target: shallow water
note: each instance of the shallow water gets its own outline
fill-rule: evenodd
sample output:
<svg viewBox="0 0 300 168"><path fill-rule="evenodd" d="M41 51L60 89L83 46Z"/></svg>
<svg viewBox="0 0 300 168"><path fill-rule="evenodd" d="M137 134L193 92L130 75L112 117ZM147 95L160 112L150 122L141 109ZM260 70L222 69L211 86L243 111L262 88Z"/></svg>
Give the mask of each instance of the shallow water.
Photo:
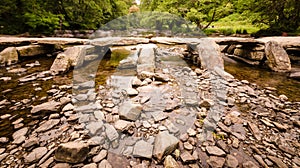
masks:
<svg viewBox="0 0 300 168"><path fill-rule="evenodd" d="M46 92L52 89L53 85L59 86L64 85L68 85L72 84L73 80L73 74L72 70L63 75L54 76L53 79L47 80L48 81L38 80L38 79L21 84L18 81L19 78L35 73L41 72L49 70L55 58L55 57L41 56L22 60L19 64L9 67L9 69L7 67L0 67L0 77L11 77L12 79L6 82L0 80L0 101L7 99L11 104L7 105L2 108L0 106L0 116L7 114L11 114L11 117L0 121L0 137L10 137L14 131L14 126L12 123L18 119L23 118L22 124L23 123L25 127L30 125L32 121L43 118L45 116L33 116L30 114L31 106L43 103L48 101L48 99L52 97ZM118 49L107 55L103 59L98 66L98 70L95 79L96 85L105 85L107 78L116 72L120 59L126 58L131 52L127 50ZM23 73L15 74L17 73L9 73L8 70L11 69L16 69L19 68L24 68L28 70ZM25 66L27 64L33 63L36 61L40 62L40 66L30 68ZM31 100L26 106L20 102L25 99ZM39 92L34 90L39 87L42 88ZM73 91L69 88L68 92L70 93ZM16 105L20 104L20 106Z"/></svg>
<svg viewBox="0 0 300 168"><path fill-rule="evenodd" d="M281 73L273 72L267 69L258 67L251 66L247 64L239 62L237 63L225 62L225 71L229 72L231 74L236 78L240 80L246 80L252 83L254 83L261 87L273 87L277 89L277 91L278 95L282 94L286 95L289 99L289 101L300 101L300 81L295 80L288 77L286 73Z"/></svg>

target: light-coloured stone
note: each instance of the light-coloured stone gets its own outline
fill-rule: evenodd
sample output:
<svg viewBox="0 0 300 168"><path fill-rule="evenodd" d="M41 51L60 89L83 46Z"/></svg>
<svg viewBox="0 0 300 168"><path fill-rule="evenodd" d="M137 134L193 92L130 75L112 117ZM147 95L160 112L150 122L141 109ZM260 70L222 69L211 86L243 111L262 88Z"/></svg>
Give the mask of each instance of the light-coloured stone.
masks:
<svg viewBox="0 0 300 168"><path fill-rule="evenodd" d="M61 119L51 119L47 121L38 127L35 131L38 132L43 132L49 130L59 124L60 120Z"/></svg>
<svg viewBox="0 0 300 168"><path fill-rule="evenodd" d="M258 166L251 161L246 161L248 162L244 162L242 165L243 168L258 168Z"/></svg>
<svg viewBox="0 0 300 168"><path fill-rule="evenodd" d="M20 57L35 56L46 54L51 52L50 48L48 46L48 48L44 45L38 45L32 44L32 45L17 47L16 48L18 52Z"/></svg>
<svg viewBox="0 0 300 168"><path fill-rule="evenodd" d="M47 152L48 151L46 147L37 147L39 148L35 148L32 152L25 156L24 157L26 163L30 163L35 162L41 159Z"/></svg>
<svg viewBox="0 0 300 168"><path fill-rule="evenodd" d="M184 151L180 156L181 160L185 163L187 162L191 162L195 160L195 159L188 151Z"/></svg>
<svg viewBox="0 0 300 168"><path fill-rule="evenodd" d="M174 158L170 155L169 155L165 158L164 163L164 168L180 168L179 164L178 164Z"/></svg>
<svg viewBox="0 0 300 168"><path fill-rule="evenodd" d="M137 104L127 101L122 104L121 105L119 108L119 114L121 119L123 119L133 121L137 120L140 115L142 110L142 106L139 104Z"/></svg>
<svg viewBox="0 0 300 168"><path fill-rule="evenodd" d="M220 156L225 156L226 154L223 150L215 146L207 146L206 148L207 152L211 155Z"/></svg>
<svg viewBox="0 0 300 168"><path fill-rule="evenodd" d="M107 160L103 160L99 163L98 168L112 168L112 166Z"/></svg>
<svg viewBox="0 0 300 168"><path fill-rule="evenodd" d="M97 163L101 161L105 158L106 158L107 154L107 150L101 150L98 155L97 155L92 158L93 162Z"/></svg>
<svg viewBox="0 0 300 168"><path fill-rule="evenodd" d="M99 131L101 130L103 126L103 122L101 121L92 121L94 122L89 122L86 127L90 132L93 136L94 135Z"/></svg>
<svg viewBox="0 0 300 168"><path fill-rule="evenodd" d="M18 62L18 55L16 47L9 47L0 52L0 64L4 64L11 65Z"/></svg>
<svg viewBox="0 0 300 168"><path fill-rule="evenodd" d="M65 106L64 107L62 110L63 112L73 110L74 108L74 106L70 103Z"/></svg>
<svg viewBox="0 0 300 168"><path fill-rule="evenodd" d="M59 102L53 101L49 101L51 102L47 102L39 105L33 106L32 110L31 108L31 113L34 114L45 111L46 112L48 111L53 112L57 112L61 104Z"/></svg>
<svg viewBox="0 0 300 168"><path fill-rule="evenodd" d="M169 131L163 131L158 134L155 139L153 155L159 160L161 160L165 157L164 156L171 154L176 148L179 142L179 140L175 137L172 135L167 132Z"/></svg>
<svg viewBox="0 0 300 168"><path fill-rule="evenodd" d="M227 155L226 160L226 165L231 168L235 168L238 167L239 163L237 159L232 155Z"/></svg>
<svg viewBox="0 0 300 168"><path fill-rule="evenodd" d="M123 120L119 120L117 121L116 121L114 125L117 130L123 131L127 129L131 124L131 122Z"/></svg>
<svg viewBox="0 0 300 168"><path fill-rule="evenodd" d="M223 157L211 156L210 156L207 162L212 168L222 168L225 162L225 159Z"/></svg>
<svg viewBox="0 0 300 168"><path fill-rule="evenodd" d="M50 69L52 71L56 73L65 72L71 67L79 66L83 64L86 53L89 48L94 47L92 46L86 45L82 45L80 46L76 46L68 48L65 52L58 54Z"/></svg>
<svg viewBox="0 0 300 168"><path fill-rule="evenodd" d="M273 71L282 72L287 72L291 71L291 64L290 59L288 55L282 46L278 43L274 41L270 41L265 44L265 51L267 59L267 64Z"/></svg>
<svg viewBox="0 0 300 168"><path fill-rule="evenodd" d="M13 133L12 137L14 138L12 139L17 139L18 137L25 136L26 135L28 131L28 127L25 127L19 130L14 133Z"/></svg>
<svg viewBox="0 0 300 168"><path fill-rule="evenodd" d="M282 160L274 156L269 156L267 157L279 167L282 168L288 168L288 166L286 164L282 162Z"/></svg>
<svg viewBox="0 0 300 168"><path fill-rule="evenodd" d="M110 141L113 141L119 138L119 135L115 128L111 125L109 124L105 124L105 132L107 136Z"/></svg>
<svg viewBox="0 0 300 168"><path fill-rule="evenodd" d="M145 140L141 140L137 142L134 147L133 154L134 157L139 157L151 159L152 157L153 147L154 146L149 143L144 141Z"/></svg>

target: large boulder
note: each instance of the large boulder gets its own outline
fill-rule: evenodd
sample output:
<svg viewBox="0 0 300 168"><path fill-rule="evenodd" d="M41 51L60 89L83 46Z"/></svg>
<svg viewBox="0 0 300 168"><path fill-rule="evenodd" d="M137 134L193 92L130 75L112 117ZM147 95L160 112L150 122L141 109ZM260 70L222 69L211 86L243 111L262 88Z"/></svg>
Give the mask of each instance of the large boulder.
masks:
<svg viewBox="0 0 300 168"><path fill-rule="evenodd" d="M154 73L155 65L155 48L157 48L157 46L152 44L145 44L143 45L139 45L138 48L140 48L139 55L137 62L137 71L139 77L141 73L141 72L145 71Z"/></svg>
<svg viewBox="0 0 300 168"><path fill-rule="evenodd" d="M50 52L51 52L50 48L45 46L46 45L30 45L26 46L16 47L16 48L18 52L20 57L33 56L35 56L49 53Z"/></svg>
<svg viewBox="0 0 300 168"><path fill-rule="evenodd" d="M0 53L0 64L13 65L11 64L17 63L18 59L18 53L16 47L9 47L5 49L1 52Z"/></svg>
<svg viewBox="0 0 300 168"><path fill-rule="evenodd" d="M82 45L80 46L76 46L68 48L65 52L58 54L55 60L50 69L52 72L56 73L65 72L69 70L69 68L77 66L81 66L83 63L86 55L89 54L89 50L93 50L94 46L88 45Z"/></svg>
<svg viewBox="0 0 300 168"><path fill-rule="evenodd" d="M207 39L201 39L202 41L197 45L197 49L199 54L199 58L201 63L201 65L204 69L213 70L217 67L219 67L222 69L224 69L224 62L222 56L222 54L219 47L213 40Z"/></svg>
<svg viewBox="0 0 300 168"><path fill-rule="evenodd" d="M282 46L278 43L274 41L270 41L265 44L265 52L267 59L267 64L273 71L280 72L287 72L291 71L291 64L290 59L287 53Z"/></svg>
<svg viewBox="0 0 300 168"><path fill-rule="evenodd" d="M62 144L56 149L54 158L55 158L56 161L62 162L75 163L79 163L83 162L86 158L89 152L89 145L81 142L67 142L69 143Z"/></svg>

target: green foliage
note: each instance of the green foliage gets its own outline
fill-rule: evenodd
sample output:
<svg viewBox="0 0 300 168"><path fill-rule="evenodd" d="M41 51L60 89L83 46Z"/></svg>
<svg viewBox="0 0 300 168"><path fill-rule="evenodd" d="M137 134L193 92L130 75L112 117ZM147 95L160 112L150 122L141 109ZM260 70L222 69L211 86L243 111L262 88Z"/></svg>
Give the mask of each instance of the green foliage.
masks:
<svg viewBox="0 0 300 168"><path fill-rule="evenodd" d="M232 28L229 28L225 29L220 29L220 33L226 36L228 36L234 34L235 32Z"/></svg>
<svg viewBox="0 0 300 168"><path fill-rule="evenodd" d="M142 0L141 3L141 9L145 11L145 10L165 12L169 12L169 13L177 15L191 21L191 22L195 23L198 27L202 29L206 29L210 23L223 17L229 15L232 11L233 13L233 7L232 3L229 2L231 1L213 0L215 1L209 0L195 0L191 1L179 0L169 0L165 1L155 0Z"/></svg>
<svg viewBox="0 0 300 168"><path fill-rule="evenodd" d="M203 30L210 28L205 32L209 33L220 32L225 34L238 33L244 34L247 33L254 33L261 29L261 34L280 34L283 32L296 32L300 25L300 5L299 0L230 0L226 1L222 0L141 0L140 11L150 11L165 12L173 14L190 21L197 27ZM129 8L134 5L134 0L1 0L0 7L0 34L14 34L27 32L36 33L50 34L56 29L69 29L73 30L90 29L96 29L117 18L128 14ZM146 22L149 27L159 29L169 29L173 31L177 31L181 30L180 26L185 26L177 22L172 23L172 18L166 16L154 15L144 18L132 17L138 21L123 22L125 20L119 20L114 26L120 29L125 29L129 27L136 27L140 26L145 27ZM210 29L213 24L217 30ZM155 18L155 22L150 22Z"/></svg>
<svg viewBox="0 0 300 168"><path fill-rule="evenodd" d="M90 29L98 29L102 25L120 16L127 14L129 8L132 4L131 0L66 0L2 0L0 6L0 33L7 34L12 34L28 32L33 33L51 34L56 29L69 29L73 30Z"/></svg>
<svg viewBox="0 0 300 168"><path fill-rule="evenodd" d="M62 15L56 15L50 12L49 12L42 10L36 13L25 13L24 17L26 21L25 24L29 27L31 32L40 33L46 33L53 32L54 30L59 28L60 24L60 18L64 18L63 17Z"/></svg>
<svg viewBox="0 0 300 168"><path fill-rule="evenodd" d="M253 23L259 24L262 23L267 24L270 28L265 30L268 31L268 30L272 31L285 32L296 31L297 29L300 25L300 5L299 0L250 0L249 3L250 3L250 7L252 11L252 12L257 17L253 18Z"/></svg>

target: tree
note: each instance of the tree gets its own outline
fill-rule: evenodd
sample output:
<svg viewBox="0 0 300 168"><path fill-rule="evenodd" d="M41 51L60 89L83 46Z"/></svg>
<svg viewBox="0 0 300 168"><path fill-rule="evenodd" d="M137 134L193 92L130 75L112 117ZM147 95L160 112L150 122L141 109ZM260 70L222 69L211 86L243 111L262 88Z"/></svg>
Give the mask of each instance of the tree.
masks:
<svg viewBox="0 0 300 168"><path fill-rule="evenodd" d="M141 8L144 10L152 10L164 12L168 12L182 17L194 23L201 29L206 29L212 22L217 20L223 17L228 15L233 12L233 8L231 3L229 2L231 1L215 0L193 0L189 1L181 0L170 0L166 1L152 0L142 0L141 3Z"/></svg>
<svg viewBox="0 0 300 168"><path fill-rule="evenodd" d="M254 18L254 23L265 23L270 26L270 29L278 30L283 31L295 31L300 25L300 5L299 0L260 0L254 1L252 0L252 4L251 8L259 17Z"/></svg>
<svg viewBox="0 0 300 168"><path fill-rule="evenodd" d="M133 4L131 0L82 0L2 0L0 6L0 33L4 33L13 34L26 32L51 34L54 30L60 28L61 24L65 28L73 30L88 29L98 29L102 25L120 16L127 14L129 7Z"/></svg>

